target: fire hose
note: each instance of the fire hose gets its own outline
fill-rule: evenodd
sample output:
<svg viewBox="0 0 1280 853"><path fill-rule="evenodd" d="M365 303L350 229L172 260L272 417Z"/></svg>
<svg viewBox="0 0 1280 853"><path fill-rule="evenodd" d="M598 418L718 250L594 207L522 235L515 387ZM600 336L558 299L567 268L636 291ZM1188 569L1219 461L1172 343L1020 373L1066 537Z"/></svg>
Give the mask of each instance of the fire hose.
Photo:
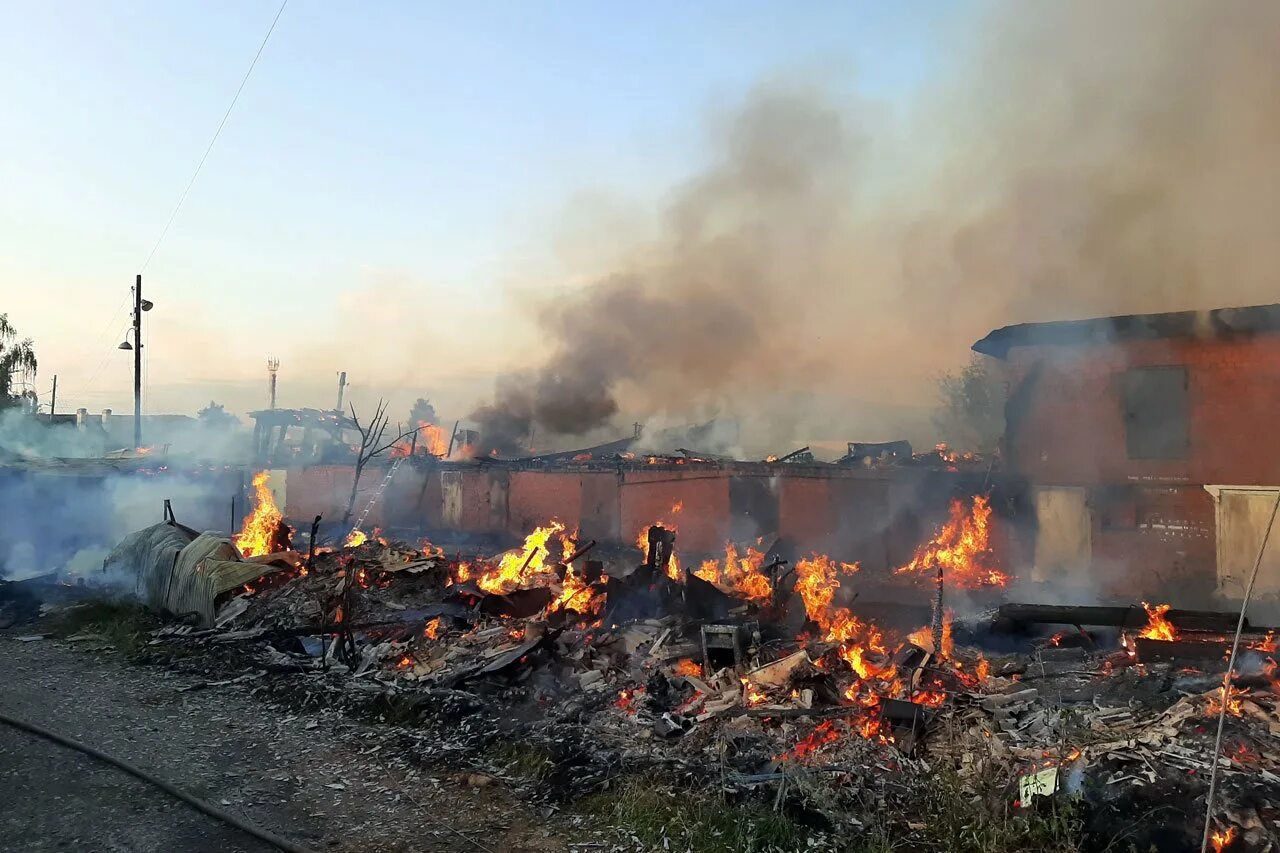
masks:
<svg viewBox="0 0 1280 853"><path fill-rule="evenodd" d="M0 712L0 722L92 757L150 784L197 810L263 842L287 853L315 853L311 849L277 836L207 802L196 797L134 765L112 756L93 747L21 719Z"/></svg>

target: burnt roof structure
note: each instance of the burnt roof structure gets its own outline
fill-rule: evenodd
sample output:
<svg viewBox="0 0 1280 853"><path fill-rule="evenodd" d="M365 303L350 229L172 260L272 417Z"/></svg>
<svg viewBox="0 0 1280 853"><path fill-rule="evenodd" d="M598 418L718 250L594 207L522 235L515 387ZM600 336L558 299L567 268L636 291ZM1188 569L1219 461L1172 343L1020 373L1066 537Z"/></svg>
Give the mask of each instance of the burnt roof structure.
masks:
<svg viewBox="0 0 1280 853"><path fill-rule="evenodd" d="M1280 303L1254 306L1205 310L1129 315L1087 319L1011 325L994 330L971 346L974 351L1004 360L1014 346L1071 346L1109 344L1125 341L1173 338L1218 338L1280 332Z"/></svg>

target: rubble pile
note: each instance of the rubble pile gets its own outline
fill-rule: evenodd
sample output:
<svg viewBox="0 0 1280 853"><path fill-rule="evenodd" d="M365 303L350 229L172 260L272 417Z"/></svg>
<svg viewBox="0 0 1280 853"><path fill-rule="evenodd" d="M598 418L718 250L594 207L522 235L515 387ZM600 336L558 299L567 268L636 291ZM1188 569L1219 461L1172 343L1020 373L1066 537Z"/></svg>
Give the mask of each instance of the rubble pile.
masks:
<svg viewBox="0 0 1280 853"><path fill-rule="evenodd" d="M1133 825L1134 808L1175 795L1181 808L1152 825L1190 842L1198 837L1219 709L1227 706L1216 810L1221 849L1271 849L1280 838L1280 715L1275 636L1251 634L1227 696L1222 696L1222 636L1181 633L1153 606L1141 631L1044 637L999 635L985 618L960 627L940 605L943 577L956 586L1000 585L1009 579L991 564L984 537L985 505L961 508L904 570L937 579L935 619L910 635L879 627L848 604L859 567L816 554L787 565L761 543L681 568L672 528L654 524L642 538L642 553L607 561L587 560L594 548L554 521L531 532L522 547L493 556L449 556L427 541L413 545L362 535L224 596L212 630L168 625L150 641L154 655L256 680L277 693L433 729L437 751L480 764L495 748L537 750L546 766L529 785L547 801L571 800L637 773L769 799L778 807L803 811L814 826L840 833L887 820L908 836L914 827L908 806L925 779L1006 780L1008 802L1028 806L1038 797L1073 798L1086 805L1089 831L1102 840L1123 831L1139 850L1160 843L1151 827Z"/></svg>

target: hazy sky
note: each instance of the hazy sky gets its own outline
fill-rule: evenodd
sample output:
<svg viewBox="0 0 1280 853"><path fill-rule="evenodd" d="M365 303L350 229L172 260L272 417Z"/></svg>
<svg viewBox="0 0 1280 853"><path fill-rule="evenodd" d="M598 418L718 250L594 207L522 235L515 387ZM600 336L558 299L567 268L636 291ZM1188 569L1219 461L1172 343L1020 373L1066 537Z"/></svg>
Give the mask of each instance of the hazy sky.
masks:
<svg viewBox="0 0 1280 853"><path fill-rule="evenodd" d="M348 369L357 397L419 388L459 407L487 392L490 374L511 365L530 329L519 320L520 292L554 280L567 269L556 235L579 197L615 199L619 229L626 229L631 205L653 204L706 159L705 115L772 77L819 72L826 82L890 104L906 103L936 68L940 36L956 4L698 2L694 3L350 3L291 1L198 182L145 273L144 293L152 301L147 410L189 412L213 396L240 413L265 403L264 363L269 354L281 358L281 405L331 405L333 371ZM38 344L41 395L59 374L59 408L130 408L131 358L115 348L127 327L127 294L279 5L274 2L0 2L0 311Z"/></svg>

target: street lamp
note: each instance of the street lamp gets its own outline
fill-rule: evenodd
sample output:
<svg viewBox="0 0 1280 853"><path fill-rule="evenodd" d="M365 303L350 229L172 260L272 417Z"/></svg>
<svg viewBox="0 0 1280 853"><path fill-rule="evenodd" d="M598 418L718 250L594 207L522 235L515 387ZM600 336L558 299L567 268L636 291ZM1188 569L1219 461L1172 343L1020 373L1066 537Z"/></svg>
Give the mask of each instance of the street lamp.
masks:
<svg viewBox="0 0 1280 853"><path fill-rule="evenodd" d="M133 322L130 330L126 330L125 339L118 346L119 350L134 351L134 448L142 447L141 416L141 386L142 314L154 308L154 303L142 298L142 276L138 273L134 290L134 308L132 314ZM133 344L129 340L128 331L133 331Z"/></svg>

